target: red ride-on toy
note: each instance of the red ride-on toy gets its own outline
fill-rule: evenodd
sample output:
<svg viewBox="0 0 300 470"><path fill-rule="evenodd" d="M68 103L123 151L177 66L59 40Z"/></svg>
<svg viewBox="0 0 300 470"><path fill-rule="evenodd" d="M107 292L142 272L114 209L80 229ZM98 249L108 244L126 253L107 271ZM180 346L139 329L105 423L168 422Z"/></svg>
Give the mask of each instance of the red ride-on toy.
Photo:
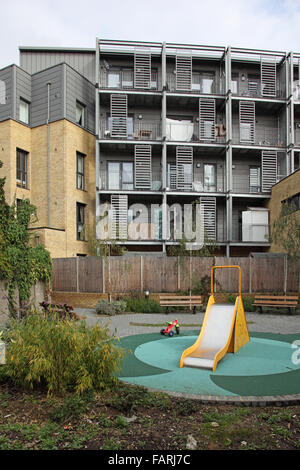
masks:
<svg viewBox="0 0 300 470"><path fill-rule="evenodd" d="M174 334L174 331L172 331L173 327L175 327L176 333L177 334L181 333L180 332L180 327L178 322L177 319L172 322L168 322L168 326L164 329L161 329L160 333L163 335L168 334L171 338Z"/></svg>

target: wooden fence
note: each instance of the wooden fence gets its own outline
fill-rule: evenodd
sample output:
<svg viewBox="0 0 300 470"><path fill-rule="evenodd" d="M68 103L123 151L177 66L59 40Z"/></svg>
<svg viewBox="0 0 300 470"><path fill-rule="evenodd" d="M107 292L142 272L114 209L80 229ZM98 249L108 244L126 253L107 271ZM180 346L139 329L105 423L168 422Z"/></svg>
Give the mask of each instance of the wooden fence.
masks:
<svg viewBox="0 0 300 470"><path fill-rule="evenodd" d="M121 257L90 257L58 258L53 260L53 291L92 293L121 293L133 291L143 292L147 289L153 293L186 291L194 287L197 282L204 276L210 276L210 270L213 265L239 265L242 272L242 293L267 292L298 292L299 288L296 265L283 256L273 257L236 257L232 258L218 257L186 257L182 258L158 256L129 255ZM231 292L237 292L238 286L238 270L215 270L216 291Z"/></svg>

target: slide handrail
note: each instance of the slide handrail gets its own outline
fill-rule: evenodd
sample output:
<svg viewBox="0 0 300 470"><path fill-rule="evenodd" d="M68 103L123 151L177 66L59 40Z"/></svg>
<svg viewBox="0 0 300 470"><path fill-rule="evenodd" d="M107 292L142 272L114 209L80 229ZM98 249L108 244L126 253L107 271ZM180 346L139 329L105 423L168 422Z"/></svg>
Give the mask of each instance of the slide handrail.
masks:
<svg viewBox="0 0 300 470"><path fill-rule="evenodd" d="M214 292L214 288L213 283L214 285L213 279L213 275L214 269L218 269L233 268L238 269L239 273L239 290L238 290L240 297L241 295L241 270L239 266L237 265L231 265L229 266L215 266L211 267L211 293L213 296Z"/></svg>

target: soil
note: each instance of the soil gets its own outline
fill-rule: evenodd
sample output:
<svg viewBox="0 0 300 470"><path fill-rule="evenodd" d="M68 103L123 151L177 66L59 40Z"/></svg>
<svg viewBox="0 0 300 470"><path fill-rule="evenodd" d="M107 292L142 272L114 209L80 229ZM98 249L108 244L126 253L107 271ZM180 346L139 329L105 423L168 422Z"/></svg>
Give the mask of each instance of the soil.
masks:
<svg viewBox="0 0 300 470"><path fill-rule="evenodd" d="M69 393L63 397L49 397L44 390L26 391L7 383L1 383L0 388L0 450L64 450L69 449L92 450L187 450L191 435L196 450L291 450L300 448L300 406L262 407L227 405L205 405L195 401L170 397L166 394L149 392L141 387L130 386L120 383L115 390L78 397Z"/></svg>

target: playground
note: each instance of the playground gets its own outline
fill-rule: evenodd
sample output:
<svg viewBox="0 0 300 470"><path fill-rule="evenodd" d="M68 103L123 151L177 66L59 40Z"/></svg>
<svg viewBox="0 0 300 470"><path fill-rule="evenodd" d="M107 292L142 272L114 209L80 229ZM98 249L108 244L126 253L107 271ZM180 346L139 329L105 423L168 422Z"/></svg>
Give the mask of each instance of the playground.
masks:
<svg viewBox="0 0 300 470"><path fill-rule="evenodd" d="M175 318L168 315L165 329L157 328L157 332L125 335L121 335L120 344L127 352L120 375L122 381L156 390L167 392L176 396L196 399L205 402L251 404L294 404L300 402L300 360L299 343L300 322L298 316L285 317L284 321L288 324L290 318L293 324L287 334L280 324L271 332L266 317L263 331L249 331L242 300L241 283L242 272L238 266L214 266L211 270L211 294L206 309L205 315L201 317L198 329L181 327L185 315L181 314L182 321L176 323ZM235 304L216 303L213 280L214 269L225 269L237 269L239 277L237 294ZM185 314L193 318L194 324L199 315Z"/></svg>

